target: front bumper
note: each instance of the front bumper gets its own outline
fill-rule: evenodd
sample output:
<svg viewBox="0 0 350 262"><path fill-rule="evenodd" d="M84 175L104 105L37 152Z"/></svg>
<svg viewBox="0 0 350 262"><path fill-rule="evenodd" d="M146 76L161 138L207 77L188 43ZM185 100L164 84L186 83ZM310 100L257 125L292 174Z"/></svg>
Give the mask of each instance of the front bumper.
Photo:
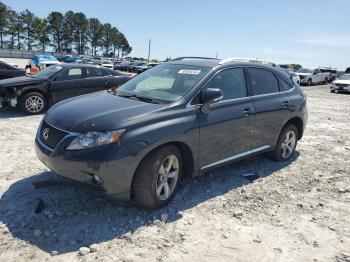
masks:
<svg viewBox="0 0 350 262"><path fill-rule="evenodd" d="M331 90L333 91L337 91L350 92L350 85L346 86L341 86L333 85L333 83L330 87Z"/></svg>
<svg viewBox="0 0 350 262"><path fill-rule="evenodd" d="M124 156L126 151L118 149L116 144L113 144L85 150L67 151L66 148L76 136L70 134L64 137L60 143L53 149L48 146L41 141L40 131L42 127L39 127L35 142L36 153L40 161L53 171L58 174L65 177L85 184L97 191L103 193L116 199L125 201L130 200L130 195L132 179L135 171L137 167L133 158L129 156ZM96 181L95 176L99 177L100 181Z"/></svg>

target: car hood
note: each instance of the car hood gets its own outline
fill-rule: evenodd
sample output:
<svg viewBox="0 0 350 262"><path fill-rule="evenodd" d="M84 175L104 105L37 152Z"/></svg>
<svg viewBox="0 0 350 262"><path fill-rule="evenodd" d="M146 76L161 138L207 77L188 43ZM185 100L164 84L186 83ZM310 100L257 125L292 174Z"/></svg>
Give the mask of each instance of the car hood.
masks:
<svg viewBox="0 0 350 262"><path fill-rule="evenodd" d="M0 86L14 86L35 84L43 82L47 80L48 79L39 78L35 78L24 76L20 76L22 77L18 77L2 80L0 82Z"/></svg>
<svg viewBox="0 0 350 262"><path fill-rule="evenodd" d="M302 76L310 76L313 74L309 73L302 73L296 72L297 75Z"/></svg>
<svg viewBox="0 0 350 262"><path fill-rule="evenodd" d="M102 91L65 100L57 104L50 109L45 116L45 121L49 124L55 127L66 131L82 133L82 132L95 131L108 131L115 130L126 127L128 121L129 121L144 117L169 106L162 104L156 104L148 103L127 98L120 97L106 91Z"/></svg>
<svg viewBox="0 0 350 262"><path fill-rule="evenodd" d="M345 84L350 85L350 80L336 80L332 83L339 84Z"/></svg>

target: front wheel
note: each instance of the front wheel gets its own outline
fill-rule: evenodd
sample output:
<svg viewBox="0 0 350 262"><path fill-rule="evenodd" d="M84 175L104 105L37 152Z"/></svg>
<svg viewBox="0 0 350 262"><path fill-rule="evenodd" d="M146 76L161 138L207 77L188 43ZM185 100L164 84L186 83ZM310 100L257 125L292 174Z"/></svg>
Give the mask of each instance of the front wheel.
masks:
<svg viewBox="0 0 350 262"><path fill-rule="evenodd" d="M287 125L282 131L280 135L276 145L273 151L269 153L269 157L275 161L285 161L290 159L294 152L297 144L298 136L298 132L297 128L293 125Z"/></svg>
<svg viewBox="0 0 350 262"><path fill-rule="evenodd" d="M312 85L312 80L310 79L307 81L307 85L310 86Z"/></svg>
<svg viewBox="0 0 350 262"><path fill-rule="evenodd" d="M40 114L44 112L47 106L47 103L44 95L40 93L36 92L32 92L27 94L21 99L20 104L22 109L28 114L34 115L35 114Z"/></svg>
<svg viewBox="0 0 350 262"><path fill-rule="evenodd" d="M142 161L135 174L133 185L133 196L137 204L145 208L157 209L162 207L169 203L173 198L182 175L182 157L178 148L172 144L158 149L156 151L152 152Z"/></svg>

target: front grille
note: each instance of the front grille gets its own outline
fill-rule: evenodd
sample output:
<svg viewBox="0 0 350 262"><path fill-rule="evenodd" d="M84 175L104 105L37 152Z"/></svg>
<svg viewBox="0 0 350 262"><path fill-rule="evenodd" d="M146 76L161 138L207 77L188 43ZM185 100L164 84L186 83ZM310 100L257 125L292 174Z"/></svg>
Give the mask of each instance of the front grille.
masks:
<svg viewBox="0 0 350 262"><path fill-rule="evenodd" d="M54 149L68 133L55 128L49 125L44 121L43 121L40 132L40 138L43 143L53 149Z"/></svg>

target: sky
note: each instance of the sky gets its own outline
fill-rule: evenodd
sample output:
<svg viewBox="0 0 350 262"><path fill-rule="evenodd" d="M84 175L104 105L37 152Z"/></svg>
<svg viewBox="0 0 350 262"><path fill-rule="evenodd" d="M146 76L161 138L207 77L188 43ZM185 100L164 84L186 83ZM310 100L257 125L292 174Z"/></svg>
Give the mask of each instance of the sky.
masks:
<svg viewBox="0 0 350 262"><path fill-rule="evenodd" d="M162 59L169 57L174 58L180 56L198 56L226 58L231 57L255 57L277 63L296 63L306 67L313 68L321 66L331 66L342 70L350 66L350 0L220 0L132 0L125 1L113 0L36 0L32 1L18 0L0 0L18 12L27 8L40 17L45 17L52 11L65 12L69 10L76 12L83 12L89 17L97 17L101 22L110 23L124 33L133 49L131 56L147 57L149 39L152 39L151 58Z"/></svg>

